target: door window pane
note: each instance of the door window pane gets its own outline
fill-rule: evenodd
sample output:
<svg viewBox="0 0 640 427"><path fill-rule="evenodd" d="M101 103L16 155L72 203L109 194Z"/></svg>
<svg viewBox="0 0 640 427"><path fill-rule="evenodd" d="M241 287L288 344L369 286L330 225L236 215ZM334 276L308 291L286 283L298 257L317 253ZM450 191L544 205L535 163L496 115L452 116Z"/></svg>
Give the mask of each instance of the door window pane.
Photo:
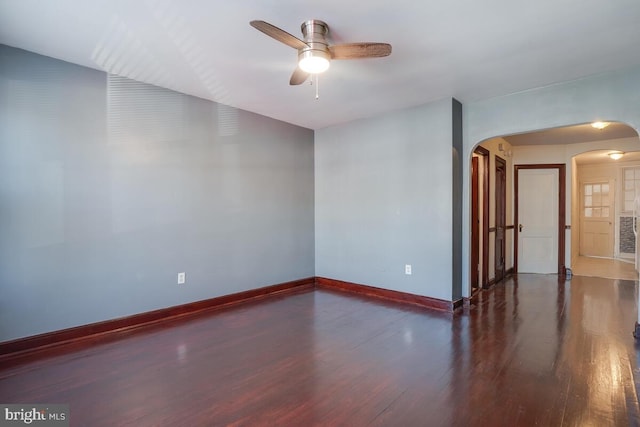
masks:
<svg viewBox="0 0 640 427"><path fill-rule="evenodd" d="M624 198L621 202L622 208L623 213L632 213L633 209L633 204L637 190L640 189L640 167L631 167L629 168L623 168L623 180Z"/></svg>
<svg viewBox="0 0 640 427"><path fill-rule="evenodd" d="M610 215L610 207L609 186L608 182L603 182L601 183L597 183L583 184L583 200L584 216L592 218L608 218Z"/></svg>

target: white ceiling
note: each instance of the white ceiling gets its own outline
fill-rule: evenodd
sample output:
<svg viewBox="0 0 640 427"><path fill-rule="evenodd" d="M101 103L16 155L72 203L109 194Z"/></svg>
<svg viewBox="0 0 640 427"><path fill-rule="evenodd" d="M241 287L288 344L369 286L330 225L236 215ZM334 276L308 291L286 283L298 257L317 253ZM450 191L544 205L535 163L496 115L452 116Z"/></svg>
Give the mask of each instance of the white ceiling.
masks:
<svg viewBox="0 0 640 427"><path fill-rule="evenodd" d="M235 1L213 0L0 0L0 43L16 47L180 91L314 129L453 96L463 103L569 80L588 75L640 64L640 0L538 0L534 1L488 0L417 1L413 0L311 0L251 0ZM365 41L392 43L394 52L387 58L333 62L329 71L320 77L320 100L314 100L314 88L306 84L292 87L287 83L296 61L296 51L249 27L249 20L263 19L299 37L302 21L321 18L330 25L334 43Z"/></svg>
<svg viewBox="0 0 640 427"><path fill-rule="evenodd" d="M630 162L640 162L640 152L625 152L622 158L618 160L614 160L609 158L608 154L616 150L595 150L584 153L579 154L575 156L576 163L579 165L594 164L599 164L615 162L619 163Z"/></svg>

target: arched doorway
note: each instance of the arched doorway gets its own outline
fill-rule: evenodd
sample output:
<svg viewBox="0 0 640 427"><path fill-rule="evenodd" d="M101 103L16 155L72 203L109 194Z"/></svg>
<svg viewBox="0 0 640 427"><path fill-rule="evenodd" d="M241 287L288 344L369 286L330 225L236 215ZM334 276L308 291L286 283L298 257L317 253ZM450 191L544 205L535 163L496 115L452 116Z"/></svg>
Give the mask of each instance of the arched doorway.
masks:
<svg viewBox="0 0 640 427"><path fill-rule="evenodd" d="M471 259L470 289L472 294L477 288L475 277L481 277L483 259L488 258L489 269L486 283L489 287L503 276L496 262L497 257L504 256L505 264L504 275L508 275L514 267L517 272L518 237L521 232L516 214L518 207L518 195L513 189L515 173L519 169L544 168L544 164L551 165L550 169L562 166L563 178L566 169L566 179L560 179L558 185L567 197L558 203L559 212L564 218L560 226L556 226L558 238L554 244L558 246L557 258L563 261L557 273L563 273L565 264L569 268L576 260L575 251L579 246L580 219L577 215L581 212L576 206L579 196L578 186L575 182L577 171L575 154L598 149L604 152L637 150L640 145L637 132L626 124L614 123L604 129L595 129L587 123L487 139L474 148L471 163L472 176L470 193L471 227L470 249ZM478 200L477 194L483 194L478 180L473 178L473 164L479 162L473 158L482 158L479 148L489 160L488 179L489 184L487 201ZM501 159L506 159L506 194L505 221L502 225L497 220L500 203L496 202L500 187L498 180L499 172L494 165ZM482 209L488 205L488 242L483 240L480 226L474 227L482 216ZM500 247L502 236L505 244L503 252ZM504 236L500 235L500 227L504 227ZM638 181L640 186L640 165L639 161ZM476 258L474 252L481 254ZM488 249L482 245L488 243Z"/></svg>

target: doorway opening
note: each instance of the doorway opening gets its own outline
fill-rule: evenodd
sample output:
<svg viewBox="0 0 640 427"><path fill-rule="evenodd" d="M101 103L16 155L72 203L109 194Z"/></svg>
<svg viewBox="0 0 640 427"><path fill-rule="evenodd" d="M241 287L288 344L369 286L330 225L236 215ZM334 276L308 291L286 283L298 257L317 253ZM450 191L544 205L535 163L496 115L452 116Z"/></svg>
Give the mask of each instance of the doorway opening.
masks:
<svg viewBox="0 0 640 427"><path fill-rule="evenodd" d="M638 199L640 192L640 151L624 151L622 158L612 159L609 155L613 150L594 150L577 154L573 159L576 171L572 185L575 190L576 196L572 203L572 209L575 213L574 230L576 243L572 249L572 262L574 274L615 279L637 280L638 276L636 271ZM616 140L611 148L621 147L623 140Z"/></svg>
<svg viewBox="0 0 640 427"><path fill-rule="evenodd" d="M513 255L512 248L513 234L511 190L512 181L511 176L512 172L511 151L509 143L500 138L493 138L476 145L471 160L471 212L470 285L471 295L481 289L486 289L499 282L511 274L513 265Z"/></svg>
<svg viewBox="0 0 640 427"><path fill-rule="evenodd" d="M472 164L471 173L472 177L471 196L471 220L472 224L471 229L471 295L481 288L487 288L489 279L488 278L489 271L488 267L489 241L489 169L490 160L489 157L490 153L488 149L478 145L474 151L472 158Z"/></svg>
<svg viewBox="0 0 640 427"><path fill-rule="evenodd" d="M640 208L629 209L634 203L640 207L640 153L635 164L624 164L633 160L631 152L639 151L640 139L636 130L622 123L610 122L605 129L596 129L588 123L492 138L481 142L475 149L471 161L471 202L470 295L477 289L490 286L513 272L521 271L523 234L530 230L524 223L521 231L515 216L517 206L515 186L516 170L522 171L535 165L563 165L565 177L564 184L557 175L558 200L556 204L558 211L554 257L556 261L552 274L565 274L565 268L572 268L574 274L582 274L584 264L594 264L608 258L595 250L613 251L613 260L628 265L640 265L636 260L639 246L634 230L640 229L636 218L640 217ZM587 167L586 153L600 153L609 162L614 162L606 155L614 150L625 153L622 160L617 160L620 167L613 181L603 176L592 176L587 180L580 178ZM503 169L499 168L497 158L504 160L505 219L503 223L497 215L501 208L496 199L497 192L502 188L497 180ZM482 170L489 170L487 191L483 192ZM483 280L483 263L487 261L487 280ZM487 235L483 234L483 219L487 219ZM560 188L564 189L565 201L560 201ZM538 245L537 254L549 254L540 249L543 245ZM631 273L637 281L638 274L635 268ZM606 229L608 222L612 222L610 234ZM483 169L483 162L486 157L489 166ZM581 255L581 242L583 254L589 251L590 255ZM481 199L487 194L487 204ZM483 209L488 207L488 212L483 216ZM558 167L557 174L563 173ZM629 239L629 231L634 237ZM582 232L587 236L580 238ZM587 199L589 191L592 197ZM628 277L610 277L623 279Z"/></svg>

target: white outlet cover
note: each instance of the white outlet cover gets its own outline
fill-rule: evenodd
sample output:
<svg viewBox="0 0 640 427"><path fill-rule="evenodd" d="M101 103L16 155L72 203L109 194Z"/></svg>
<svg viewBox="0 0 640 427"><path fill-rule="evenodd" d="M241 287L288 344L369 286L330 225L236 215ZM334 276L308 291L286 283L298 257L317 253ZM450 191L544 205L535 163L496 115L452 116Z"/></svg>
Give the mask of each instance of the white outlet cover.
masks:
<svg viewBox="0 0 640 427"><path fill-rule="evenodd" d="M184 272L180 272L182 273L178 273L178 284L184 284L186 281L186 273Z"/></svg>
<svg viewBox="0 0 640 427"><path fill-rule="evenodd" d="M412 266L408 264L406 264L405 267L405 274L407 275L411 275L412 273Z"/></svg>

